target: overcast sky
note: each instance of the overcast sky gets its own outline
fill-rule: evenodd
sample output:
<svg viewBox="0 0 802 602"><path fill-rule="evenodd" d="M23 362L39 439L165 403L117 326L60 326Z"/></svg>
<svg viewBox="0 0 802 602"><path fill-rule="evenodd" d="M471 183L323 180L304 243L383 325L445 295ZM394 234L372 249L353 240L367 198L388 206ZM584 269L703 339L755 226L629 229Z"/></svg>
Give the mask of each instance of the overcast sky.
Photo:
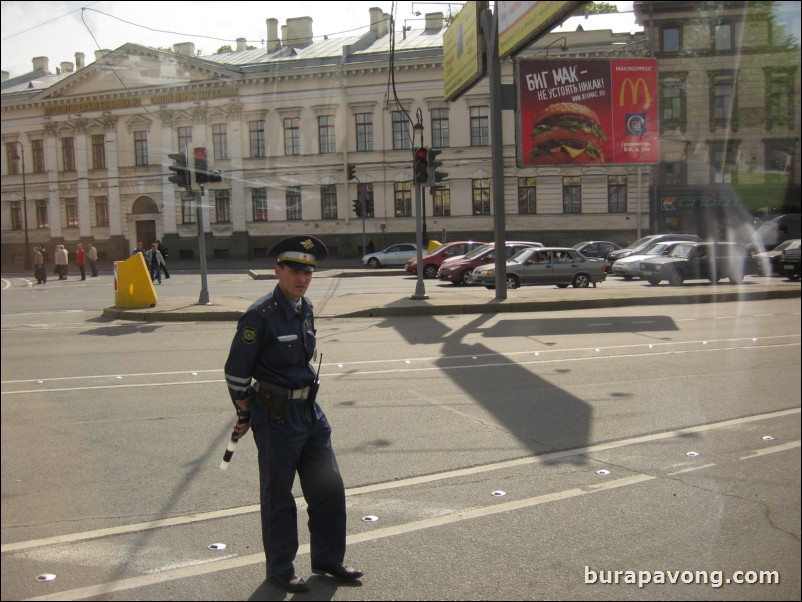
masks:
<svg viewBox="0 0 802 602"><path fill-rule="evenodd" d="M2 1L2 70L7 71L12 78L33 71L32 58L45 56L49 59L49 69L53 74L63 61L75 64L75 52L84 52L86 65L94 62L96 49L113 50L128 42L153 47L171 48L176 43L193 42L202 55L212 54L224 44L236 49L236 39L244 37L252 47L262 47L267 34L265 21L269 18L278 18L280 28L290 18L308 16L313 18L313 36L361 35L370 28L370 7L378 7L389 15L393 9L392 1L310 1L230 1L226 2L184 1L167 2L115 1L81 2L59 1ZM396 2L396 32L405 24L417 29L424 27L424 14L434 12L457 13L463 2ZM632 2L616 2L621 10L631 10Z"/></svg>
<svg viewBox="0 0 802 602"><path fill-rule="evenodd" d="M43 56L48 57L50 70L53 74L62 61L75 63L75 52L84 52L86 65L95 60L95 51L99 49L115 49L128 42L154 47L171 47L176 43L192 41L203 55L211 54L226 43L236 49L236 38L246 37L249 45L261 48L267 33L265 19L277 18L280 26L286 24L286 19L307 16L313 18L313 35L361 35L370 28L370 7L380 7L386 14L391 12L392 2L372 0L339 2L205 1L146 2L115 1L81 2L59 1L2 1L2 69L14 77L33 71L32 58ZM412 2L397 2L396 22L400 24L406 19L413 19ZM447 14L449 4L414 2L415 10L424 13L441 11ZM412 21L407 24L419 29L423 27L423 21ZM450 5L454 13L460 9L461 3Z"/></svg>

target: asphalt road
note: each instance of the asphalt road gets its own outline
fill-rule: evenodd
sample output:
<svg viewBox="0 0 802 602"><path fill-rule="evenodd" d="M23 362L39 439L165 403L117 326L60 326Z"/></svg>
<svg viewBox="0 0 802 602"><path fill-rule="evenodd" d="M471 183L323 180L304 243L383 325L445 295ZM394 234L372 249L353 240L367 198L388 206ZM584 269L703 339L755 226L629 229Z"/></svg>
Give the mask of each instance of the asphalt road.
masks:
<svg viewBox="0 0 802 602"><path fill-rule="evenodd" d="M379 599L633 599L798 600L800 592L800 300L792 299L530 313L324 319L318 323L323 360L321 401L334 427L334 444L348 490L349 542L347 561L367 571L360 585L348 587L315 576L304 599L372 600ZM100 317L110 286L99 279L45 289L18 285L2 290L2 599L285 599L265 581L258 519L258 479L252 438L242 441L226 473L217 468L234 419L221 373L234 326L230 323L136 323ZM297 571L309 576L307 541L299 492L301 540ZM239 275L218 274L211 285L256 290ZM779 584L736 584L737 579L775 579Z"/></svg>

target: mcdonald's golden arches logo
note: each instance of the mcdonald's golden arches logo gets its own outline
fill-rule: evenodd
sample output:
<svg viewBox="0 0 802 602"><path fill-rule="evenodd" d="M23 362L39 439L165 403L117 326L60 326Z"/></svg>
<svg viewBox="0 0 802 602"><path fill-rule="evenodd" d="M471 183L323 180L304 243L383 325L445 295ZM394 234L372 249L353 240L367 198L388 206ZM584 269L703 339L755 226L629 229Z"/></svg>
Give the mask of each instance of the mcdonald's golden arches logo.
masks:
<svg viewBox="0 0 802 602"><path fill-rule="evenodd" d="M645 98L644 108L649 108L651 101L650 94L648 85L644 78L641 77L634 81L631 78L627 78L622 82L619 95L619 106L624 107L624 101L627 88L629 88L631 97L631 104L635 105L638 103L639 91L642 85Z"/></svg>

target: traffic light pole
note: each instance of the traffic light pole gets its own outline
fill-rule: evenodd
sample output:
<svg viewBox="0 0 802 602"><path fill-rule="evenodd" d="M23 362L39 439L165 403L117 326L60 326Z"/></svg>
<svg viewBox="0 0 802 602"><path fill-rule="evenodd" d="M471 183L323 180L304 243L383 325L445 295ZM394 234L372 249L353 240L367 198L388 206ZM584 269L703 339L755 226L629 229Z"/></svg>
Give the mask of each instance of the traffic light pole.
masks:
<svg viewBox="0 0 802 602"><path fill-rule="evenodd" d="M424 184L419 182L415 185L416 221L417 264L417 280L415 292L411 297L412 300L427 300L428 296L426 294L423 279L423 273L424 269L423 262L422 208L422 192Z"/></svg>
<svg viewBox="0 0 802 602"><path fill-rule="evenodd" d="M201 289L198 302L199 305L211 305L208 288L207 273L207 267L205 245L205 237L203 213L203 205L202 203L205 192L201 184L200 190L194 193L196 206L196 218L198 222L198 232L201 278Z"/></svg>

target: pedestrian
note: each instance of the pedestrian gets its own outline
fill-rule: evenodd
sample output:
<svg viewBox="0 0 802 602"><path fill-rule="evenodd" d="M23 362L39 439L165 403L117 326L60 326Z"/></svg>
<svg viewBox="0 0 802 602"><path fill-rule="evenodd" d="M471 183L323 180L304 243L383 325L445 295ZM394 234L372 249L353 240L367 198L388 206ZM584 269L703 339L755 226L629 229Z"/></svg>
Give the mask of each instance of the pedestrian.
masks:
<svg viewBox="0 0 802 602"><path fill-rule="evenodd" d="M97 262L98 257L96 247L92 244L88 243L88 248L86 256L90 266L91 272L91 277L98 277Z"/></svg>
<svg viewBox="0 0 802 602"><path fill-rule="evenodd" d="M274 289L253 303L240 319L225 366L227 385L239 419L234 428L234 439L239 440L252 425L258 453L262 533L269 582L288 592L306 591L309 585L295 573L294 562L298 548L297 513L292 490L296 472L306 501L310 534L311 570L316 574L332 576L341 581L356 581L364 572L343 564L346 545L346 514L344 485L331 444L331 427L322 409L315 401L318 385L318 376L313 365L317 353L313 307L305 297L317 262L329 254L322 241L310 236L296 236L281 240L267 255L276 257L275 274L279 282Z"/></svg>
<svg viewBox="0 0 802 602"><path fill-rule="evenodd" d="M158 282L158 284L162 284L162 277L161 270L164 265L164 261L156 242L151 244L151 249L145 253L145 259L150 271L150 275L153 282Z"/></svg>
<svg viewBox="0 0 802 602"><path fill-rule="evenodd" d="M170 276L168 270L166 266L166 261L168 257L168 250L166 246L162 244L161 240L157 240L156 242L158 250L162 255L163 260L164 258L164 264L162 265L162 269L164 273L165 278L169 280Z"/></svg>
<svg viewBox="0 0 802 602"><path fill-rule="evenodd" d="M68 252L64 245L56 245L56 249L54 253L54 257L56 268L56 272L59 276L59 280L68 280L68 262L69 264Z"/></svg>
<svg viewBox="0 0 802 602"><path fill-rule="evenodd" d="M136 248L132 251L131 256L133 256L137 253L141 253L145 255L147 251L145 250L143 242L139 241Z"/></svg>
<svg viewBox="0 0 802 602"><path fill-rule="evenodd" d="M35 246L33 252L34 277L37 279L37 284L44 284L47 280L47 275L44 263L44 256L39 246Z"/></svg>
<svg viewBox="0 0 802 602"><path fill-rule="evenodd" d="M81 281L86 280L86 252L82 244L78 242L76 250L76 264L81 274Z"/></svg>

